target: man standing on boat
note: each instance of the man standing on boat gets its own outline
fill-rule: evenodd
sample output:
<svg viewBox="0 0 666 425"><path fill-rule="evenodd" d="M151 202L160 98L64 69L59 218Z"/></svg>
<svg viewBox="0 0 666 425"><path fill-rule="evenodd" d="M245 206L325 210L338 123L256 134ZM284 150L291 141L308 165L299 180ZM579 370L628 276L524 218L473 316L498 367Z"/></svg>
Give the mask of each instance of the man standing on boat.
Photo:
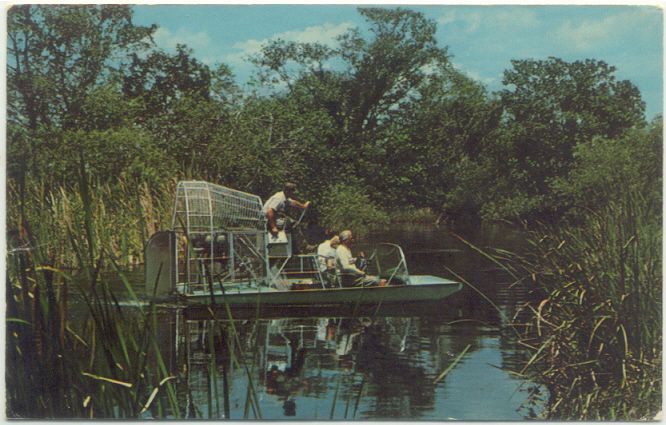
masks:
<svg viewBox="0 0 666 425"><path fill-rule="evenodd" d="M385 279L380 279L375 276L368 275L356 266L356 259L352 257L351 247L353 243L353 235L351 230L345 230L340 233L340 244L336 250L336 265L340 273L342 286L385 286L387 282Z"/></svg>
<svg viewBox="0 0 666 425"><path fill-rule="evenodd" d="M293 198L297 186L293 183L285 183L283 190L274 194L272 197L267 200L263 207L263 212L268 222L267 226L269 231L273 237L277 237L279 231L277 223L278 214L285 214L288 206L294 206L302 210L306 209L311 205L309 201L302 203Z"/></svg>

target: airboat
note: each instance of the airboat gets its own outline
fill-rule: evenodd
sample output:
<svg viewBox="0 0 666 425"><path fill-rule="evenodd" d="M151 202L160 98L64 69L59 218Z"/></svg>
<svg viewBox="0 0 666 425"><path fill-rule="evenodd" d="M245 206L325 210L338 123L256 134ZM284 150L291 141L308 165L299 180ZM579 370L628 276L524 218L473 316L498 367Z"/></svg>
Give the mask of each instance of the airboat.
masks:
<svg viewBox="0 0 666 425"><path fill-rule="evenodd" d="M386 286L345 287L333 284L319 269L319 257L315 254L295 254L292 250L292 234L283 230L275 238L267 231L262 201L259 196L204 181L181 181L177 184L171 229L154 233L145 246L145 287L147 295L155 299L167 299L206 309L212 305L279 307L338 307L342 305L372 305L441 300L461 289L461 284L438 276L409 274L404 254L400 246L388 243L379 244L367 258L367 272L386 280Z"/></svg>

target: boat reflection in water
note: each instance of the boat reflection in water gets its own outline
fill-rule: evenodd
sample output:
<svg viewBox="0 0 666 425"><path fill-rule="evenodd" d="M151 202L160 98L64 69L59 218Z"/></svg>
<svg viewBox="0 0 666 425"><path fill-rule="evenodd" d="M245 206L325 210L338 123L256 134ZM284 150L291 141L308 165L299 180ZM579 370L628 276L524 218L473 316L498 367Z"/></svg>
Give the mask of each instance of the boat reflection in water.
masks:
<svg viewBox="0 0 666 425"><path fill-rule="evenodd" d="M528 415L517 411L529 396L520 390L524 382L511 377L501 359L488 358L489 345L499 344L499 336L489 329L489 335L465 335L465 330L443 322L434 324L422 317L328 317L218 321L185 320L179 312L170 323L170 341L163 340L163 351L171 351L172 369L179 371L179 391L187 418L342 420L393 419L523 419ZM451 364L466 345L471 345L466 355L441 382L435 382L438 375ZM462 410L454 401L477 397L477 403L492 409L480 412L473 402ZM471 389L463 385L471 376L477 379ZM483 397L497 395L497 411L492 411L495 401Z"/></svg>

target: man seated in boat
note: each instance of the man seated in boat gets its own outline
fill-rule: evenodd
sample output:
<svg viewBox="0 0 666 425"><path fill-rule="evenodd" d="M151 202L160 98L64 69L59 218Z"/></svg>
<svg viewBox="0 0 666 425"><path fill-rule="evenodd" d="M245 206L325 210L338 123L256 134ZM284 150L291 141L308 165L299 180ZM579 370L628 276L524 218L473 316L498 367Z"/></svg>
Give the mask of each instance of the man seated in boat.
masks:
<svg viewBox="0 0 666 425"><path fill-rule="evenodd" d="M335 286L336 281L335 264L337 255L336 254L336 250L340 243L339 236L336 235L326 240L319 245L317 250L319 271L324 279L327 286Z"/></svg>
<svg viewBox="0 0 666 425"><path fill-rule="evenodd" d="M379 277L366 274L363 270L359 269L356 265L356 258L352 257L351 247L353 243L353 235L351 230L344 230L339 234L340 244L336 250L336 266L341 279L341 283L343 287L356 286L386 286L386 279L379 279Z"/></svg>
<svg viewBox="0 0 666 425"><path fill-rule="evenodd" d="M278 192L268 199L264 205L262 212L264 213L268 223L267 228L273 237L277 237L279 232L277 223L278 215L282 214L286 214L287 207L293 206L302 210L306 209L311 205L309 201L302 203L294 198L294 193L296 190L296 185L293 183L285 183L283 191Z"/></svg>

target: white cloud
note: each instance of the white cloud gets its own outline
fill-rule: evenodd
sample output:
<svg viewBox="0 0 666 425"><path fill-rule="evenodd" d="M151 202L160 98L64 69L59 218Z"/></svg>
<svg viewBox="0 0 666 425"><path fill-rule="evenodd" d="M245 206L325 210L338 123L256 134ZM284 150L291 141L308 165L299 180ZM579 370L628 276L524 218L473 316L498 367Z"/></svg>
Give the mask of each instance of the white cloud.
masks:
<svg viewBox="0 0 666 425"><path fill-rule="evenodd" d="M300 31L287 31L277 36L283 39L298 42L316 42L324 44L329 44L337 37L343 34L352 27L352 24L348 22L344 22L336 25L330 23L326 23L320 26L312 26Z"/></svg>
<svg viewBox="0 0 666 425"><path fill-rule="evenodd" d="M196 54L210 47L212 43L208 34L204 32L194 32L181 28L173 32L166 28L160 27L154 32L154 39L157 45L165 49L175 49L177 44L184 44L193 49Z"/></svg>
<svg viewBox="0 0 666 425"><path fill-rule="evenodd" d="M539 21L536 12L532 9L525 7L496 7L485 9L483 7L476 11L470 11L450 10L436 20L440 25L445 26L458 24L462 26L465 33L470 34L476 32L480 29L490 29L492 28L505 30L515 28L531 28L539 25Z"/></svg>
<svg viewBox="0 0 666 425"><path fill-rule="evenodd" d="M585 51L589 50L601 40L608 38L612 32L611 22L615 19L608 19L598 22L591 22L575 24L569 21L562 24L556 32L556 37L562 42L567 44L571 48L578 51Z"/></svg>
<svg viewBox="0 0 666 425"><path fill-rule="evenodd" d="M269 39L259 40L251 39L236 43L231 47L240 51L229 56L237 59L245 55L250 55L255 54L260 52L262 45L269 41Z"/></svg>
<svg viewBox="0 0 666 425"><path fill-rule="evenodd" d="M495 77L484 77L479 71L471 69L463 65L454 62L455 69L456 68L465 75L470 78L487 86L491 86L499 82L500 79Z"/></svg>
<svg viewBox="0 0 666 425"><path fill-rule="evenodd" d="M450 23L452 23L456 21L456 11L454 10L450 10L445 13L445 14L441 16L437 19L437 23L441 25L446 25Z"/></svg>
<svg viewBox="0 0 666 425"><path fill-rule="evenodd" d="M517 27L532 28L539 25L539 20L535 11L530 8L521 7L519 8L513 8L505 10L501 10L493 15L492 19L499 26L503 28Z"/></svg>
<svg viewBox="0 0 666 425"><path fill-rule="evenodd" d="M586 52L595 49L604 44L614 44L625 39L630 34L635 41L635 36L640 36L643 31L647 34L654 34L652 27L655 14L645 9L636 9L635 11L607 16L602 19L595 20L591 19L576 21L569 20L563 23L555 32L555 36L558 41L566 44L572 49L579 52Z"/></svg>
<svg viewBox="0 0 666 425"><path fill-rule="evenodd" d="M237 52L226 56L226 60L232 63L242 63L246 57L260 52L262 46L273 40L281 39L287 41L299 42L303 43L308 42L313 42L330 45L335 41L335 38L347 32L353 25L347 21L339 24L326 23L318 26L313 26L300 30L293 30L275 34L271 37L260 40L255 39L251 39L236 43L232 46Z"/></svg>

